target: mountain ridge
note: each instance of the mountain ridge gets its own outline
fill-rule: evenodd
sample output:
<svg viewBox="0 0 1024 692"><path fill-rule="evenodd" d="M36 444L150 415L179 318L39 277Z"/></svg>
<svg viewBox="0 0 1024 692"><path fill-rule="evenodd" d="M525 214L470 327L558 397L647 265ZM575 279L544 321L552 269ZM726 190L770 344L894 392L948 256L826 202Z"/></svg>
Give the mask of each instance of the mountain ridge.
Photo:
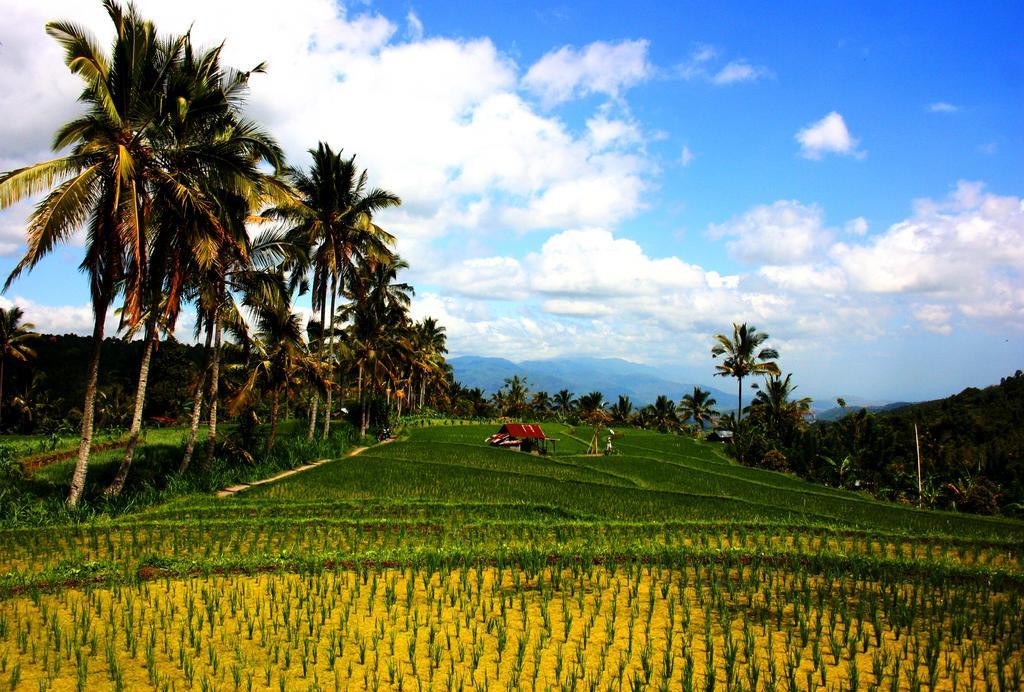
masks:
<svg viewBox="0 0 1024 692"><path fill-rule="evenodd" d="M736 409L737 401L736 395L715 387L673 379L663 374L655 367L615 358L601 358L585 356L527 360L517 363L504 358L469 355L464 355L447 359L462 386L481 389L488 394L493 394L501 387L505 379L516 375L526 378L531 391L546 391L552 395L562 389L567 389L578 396L593 391L600 391L611 405L619 395L628 395L635 405L651 404L660 395L665 395L677 401L696 386L711 392L720 410Z"/></svg>

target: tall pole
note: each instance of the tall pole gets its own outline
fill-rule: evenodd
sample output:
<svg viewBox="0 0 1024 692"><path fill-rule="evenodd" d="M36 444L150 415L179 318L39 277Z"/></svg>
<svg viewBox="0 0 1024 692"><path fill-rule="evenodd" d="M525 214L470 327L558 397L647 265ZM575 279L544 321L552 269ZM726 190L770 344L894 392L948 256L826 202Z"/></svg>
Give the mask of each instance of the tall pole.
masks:
<svg viewBox="0 0 1024 692"><path fill-rule="evenodd" d="M921 460L918 427L915 421L914 427L915 435L915 441L917 460L918 488L919 492L919 509L922 505L923 499L922 487L921 464Z"/></svg>

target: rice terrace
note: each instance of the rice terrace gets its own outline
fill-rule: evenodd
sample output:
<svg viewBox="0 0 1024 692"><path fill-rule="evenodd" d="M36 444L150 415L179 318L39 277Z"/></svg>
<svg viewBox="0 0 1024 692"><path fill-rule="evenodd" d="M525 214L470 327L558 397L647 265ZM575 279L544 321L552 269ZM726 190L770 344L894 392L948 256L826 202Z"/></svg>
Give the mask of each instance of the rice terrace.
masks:
<svg viewBox="0 0 1024 692"><path fill-rule="evenodd" d="M0 632L0 691L527 690L531 692L1024 690L1024 167L1023 6L1000 4L686 3L487 3L318 0L41 0L8 4L0 28Z"/></svg>
<svg viewBox="0 0 1024 692"><path fill-rule="evenodd" d="M842 688L1019 689L1021 685L1024 528L1018 522L907 509L734 464L708 444L654 432L630 431L620 442L620 457L589 456L580 430L558 425L559 452L547 458L480 445L495 426L437 420L403 429L400 440L228 498L189 496L109 521L3 532L4 600L0 612L1 661L11 686L186 689L314 688L545 689Z"/></svg>

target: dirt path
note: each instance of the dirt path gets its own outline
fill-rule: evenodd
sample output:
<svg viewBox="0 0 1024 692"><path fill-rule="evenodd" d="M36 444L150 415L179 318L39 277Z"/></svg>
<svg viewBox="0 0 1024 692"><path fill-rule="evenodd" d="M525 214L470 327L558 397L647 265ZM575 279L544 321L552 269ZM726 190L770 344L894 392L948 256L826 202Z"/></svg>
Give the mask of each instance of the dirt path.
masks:
<svg viewBox="0 0 1024 692"><path fill-rule="evenodd" d="M229 486L217 492L216 496L222 498L234 496L238 493L253 487L275 482L279 480L317 467L335 460L336 459L321 459L302 466L293 468L271 477L251 482ZM347 453L345 457L357 456L371 447L356 447ZM396 438L392 438L373 446L379 446L391 443Z"/></svg>

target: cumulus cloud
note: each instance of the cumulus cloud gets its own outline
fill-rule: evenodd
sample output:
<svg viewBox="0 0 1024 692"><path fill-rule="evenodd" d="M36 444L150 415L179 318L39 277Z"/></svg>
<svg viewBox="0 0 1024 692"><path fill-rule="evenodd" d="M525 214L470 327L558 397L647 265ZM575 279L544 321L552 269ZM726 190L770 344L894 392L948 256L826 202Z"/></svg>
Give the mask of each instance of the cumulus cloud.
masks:
<svg viewBox="0 0 1024 692"><path fill-rule="evenodd" d="M858 141L851 135L843 118L838 112L832 111L822 119L810 124L798 132L795 137L801 146L801 155L806 158L814 160L819 160L826 154L832 153L863 158L865 153L857 149Z"/></svg>
<svg viewBox="0 0 1024 692"><path fill-rule="evenodd" d="M307 165L307 150L322 139L359 156L357 162L370 171L371 182L399 193L405 204L381 215L381 223L401 233L402 249L416 271L431 255L431 242L473 225L481 232L563 227L620 221L638 212L652 167L643 152L644 134L633 120L598 108L583 132L537 110L524 96L529 93L615 95L650 76L646 41L599 42L580 48L567 47L548 54L525 73L488 38L422 38L422 22L412 9L406 15L404 37L397 23L369 8L348 8L331 0L293 0L286 14L271 0L235 2L150 0L141 8L164 32L190 29L195 40L211 46L225 40L224 61L243 68L267 60L268 73L253 78L250 113L279 139L293 165ZM64 0L50 1L16 6L0 29L0 48L10 69L0 71L0 168L7 169L45 159L51 134L80 107L75 101L80 85L63 64L58 46L42 30L46 20L71 16L93 30L102 46L110 40L110 28L99 4ZM14 253L28 206L0 212L0 253ZM275 40L265 40L272 25Z"/></svg>
<svg viewBox="0 0 1024 692"><path fill-rule="evenodd" d="M647 55L649 43L645 40L626 40L615 43L598 41L578 49L572 46L564 46L545 55L530 68L523 79L523 87L539 96L546 105L550 106L576 98L594 94L617 97L622 90L637 84L651 77L652 71Z"/></svg>
<svg viewBox="0 0 1024 692"><path fill-rule="evenodd" d="M857 245L839 243L830 252L859 290L877 293L915 293L945 295L955 300L987 295L987 288L1006 279L1024 281L1024 207L1020 198L986 193L979 183L961 182L948 198L941 201L921 200L916 203L913 216L890 227L886 232L875 235L868 243Z"/></svg>
<svg viewBox="0 0 1024 692"><path fill-rule="evenodd" d="M831 237L831 232L825 228L823 211L815 205L806 205L794 200L780 200L772 204L757 206L724 223L710 225L708 235L714 239L728 238L726 247L731 256L740 261L750 264L784 265L804 262L819 252Z"/></svg>
<svg viewBox="0 0 1024 692"><path fill-rule="evenodd" d="M950 103L941 101L930 104L928 107L928 111L935 113L954 113L959 111L958 107Z"/></svg>

